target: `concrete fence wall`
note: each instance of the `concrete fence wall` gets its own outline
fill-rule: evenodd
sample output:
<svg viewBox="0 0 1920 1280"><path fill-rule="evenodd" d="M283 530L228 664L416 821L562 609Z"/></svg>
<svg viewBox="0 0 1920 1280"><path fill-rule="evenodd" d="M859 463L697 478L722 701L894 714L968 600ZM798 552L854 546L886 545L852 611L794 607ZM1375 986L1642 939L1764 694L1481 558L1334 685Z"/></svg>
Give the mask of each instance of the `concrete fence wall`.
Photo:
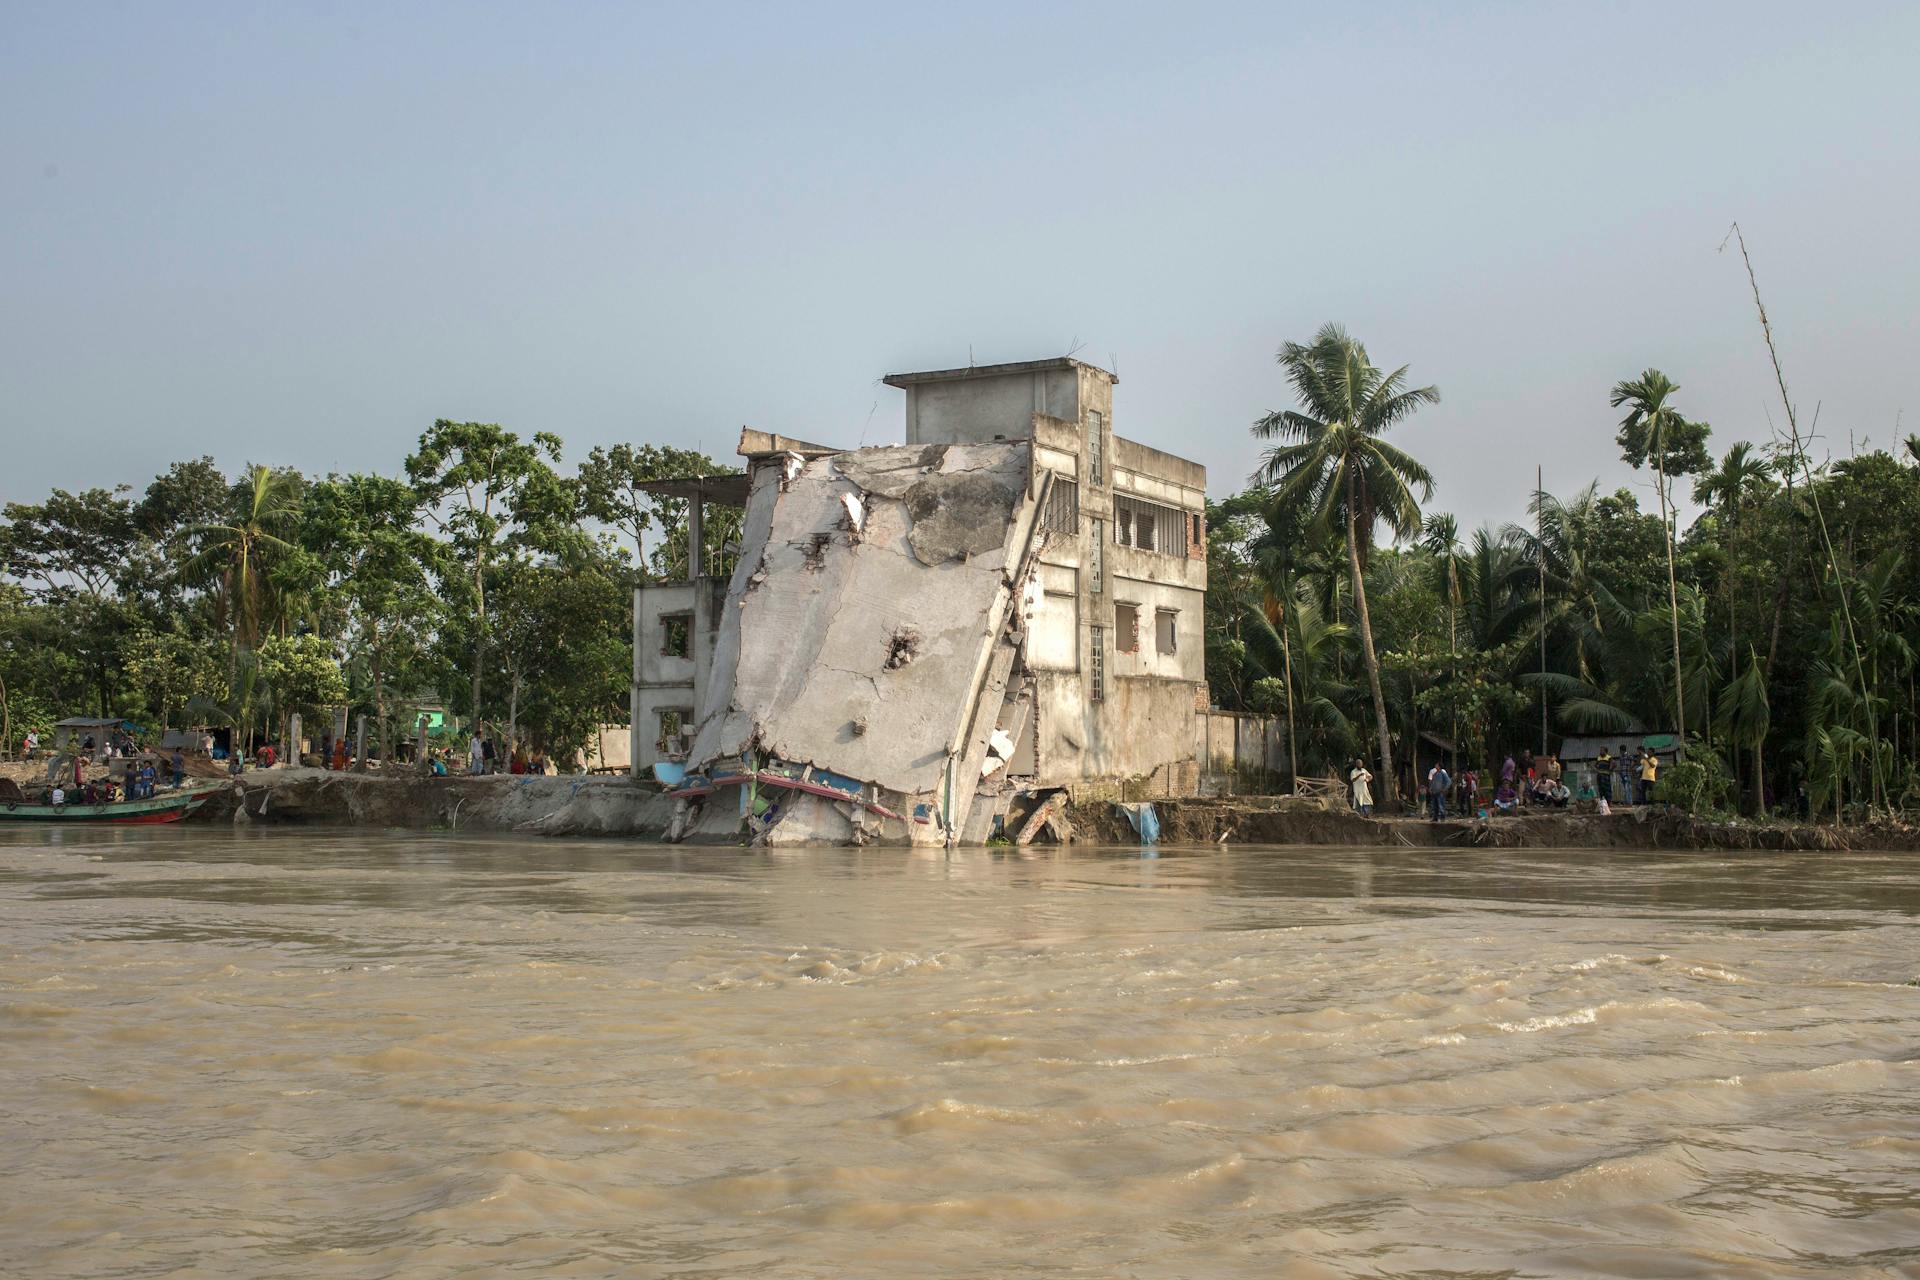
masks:
<svg viewBox="0 0 1920 1280"><path fill-rule="evenodd" d="M1229 794L1240 791L1271 790L1277 779L1291 771L1286 755L1285 723L1278 717L1210 710L1195 712L1195 755L1200 765L1200 789L1203 794Z"/></svg>

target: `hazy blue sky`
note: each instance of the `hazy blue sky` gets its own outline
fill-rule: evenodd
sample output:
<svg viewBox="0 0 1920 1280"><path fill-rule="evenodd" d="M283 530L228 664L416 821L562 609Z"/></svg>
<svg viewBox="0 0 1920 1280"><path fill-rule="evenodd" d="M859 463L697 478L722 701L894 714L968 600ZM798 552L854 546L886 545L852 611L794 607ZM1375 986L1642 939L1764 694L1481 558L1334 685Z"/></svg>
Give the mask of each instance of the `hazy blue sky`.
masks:
<svg viewBox="0 0 1920 1280"><path fill-rule="evenodd" d="M1715 252L1736 217L1754 250L1794 390L1832 445L1919 429L1920 4L914 6L3 3L0 10L0 499L150 477L169 460L208 451L230 468L254 460L323 469L393 469L437 415L561 433L574 462L594 443L655 438L729 457L741 423L844 445L898 439L902 395L876 382L891 371L1064 354L1118 368L1115 429L1206 463L1215 497L1240 488L1258 456L1246 424L1287 400L1273 350L1333 319L1445 395L1397 436L1439 476L1435 502L1471 524L1519 516L1539 460L1552 490L1632 482L1613 448L1608 386L1652 363L1682 383L1681 407L1715 425L1714 447L1765 434L1778 406L1737 254Z"/></svg>

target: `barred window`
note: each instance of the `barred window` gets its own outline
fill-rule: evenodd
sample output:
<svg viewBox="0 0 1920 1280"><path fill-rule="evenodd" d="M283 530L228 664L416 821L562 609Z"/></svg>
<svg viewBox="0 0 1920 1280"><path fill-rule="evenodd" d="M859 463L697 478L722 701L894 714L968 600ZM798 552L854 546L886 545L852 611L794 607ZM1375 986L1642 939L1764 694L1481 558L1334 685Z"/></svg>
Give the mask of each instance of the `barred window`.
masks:
<svg viewBox="0 0 1920 1280"><path fill-rule="evenodd" d="M1091 651L1089 697L1091 702L1102 702L1104 697L1105 653L1105 642L1104 627L1097 625L1090 627Z"/></svg>
<svg viewBox="0 0 1920 1280"><path fill-rule="evenodd" d="M1103 482L1104 415L1097 411L1090 411L1088 417L1088 465L1090 482L1098 484Z"/></svg>
<svg viewBox="0 0 1920 1280"><path fill-rule="evenodd" d="M1098 595L1103 592L1105 522L1097 516L1090 519L1089 592Z"/></svg>
<svg viewBox="0 0 1920 1280"><path fill-rule="evenodd" d="M1114 542L1118 545L1160 554L1184 556L1186 552L1187 513L1178 509L1136 499L1116 495L1114 502Z"/></svg>
<svg viewBox="0 0 1920 1280"><path fill-rule="evenodd" d="M1048 531L1071 535L1078 533L1078 484L1057 474L1052 479L1047 503L1043 513L1043 528Z"/></svg>

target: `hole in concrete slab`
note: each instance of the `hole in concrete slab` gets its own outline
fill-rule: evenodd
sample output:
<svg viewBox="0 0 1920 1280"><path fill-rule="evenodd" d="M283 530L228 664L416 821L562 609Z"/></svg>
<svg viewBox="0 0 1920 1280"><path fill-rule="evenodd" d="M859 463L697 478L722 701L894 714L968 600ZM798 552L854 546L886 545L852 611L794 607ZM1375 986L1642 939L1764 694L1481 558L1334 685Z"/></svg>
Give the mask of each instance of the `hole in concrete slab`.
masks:
<svg viewBox="0 0 1920 1280"><path fill-rule="evenodd" d="M917 631L909 627L900 627L893 632L888 641L888 653L883 665L886 670L898 669L906 665L916 657L921 641L921 636Z"/></svg>
<svg viewBox="0 0 1920 1280"><path fill-rule="evenodd" d="M831 541L831 533L816 532L802 550L805 566L809 571L818 572L823 570L826 550Z"/></svg>

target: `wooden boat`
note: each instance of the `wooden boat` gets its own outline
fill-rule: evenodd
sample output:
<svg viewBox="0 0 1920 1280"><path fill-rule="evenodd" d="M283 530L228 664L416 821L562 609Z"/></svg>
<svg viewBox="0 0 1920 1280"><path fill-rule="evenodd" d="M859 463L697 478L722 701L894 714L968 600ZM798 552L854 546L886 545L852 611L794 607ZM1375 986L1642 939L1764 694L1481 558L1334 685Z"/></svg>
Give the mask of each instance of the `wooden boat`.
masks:
<svg viewBox="0 0 1920 1280"><path fill-rule="evenodd" d="M205 803L215 788L202 788L156 795L150 798L126 800L111 803L50 805L11 801L0 802L0 822L63 822L129 824L156 824L178 822Z"/></svg>

